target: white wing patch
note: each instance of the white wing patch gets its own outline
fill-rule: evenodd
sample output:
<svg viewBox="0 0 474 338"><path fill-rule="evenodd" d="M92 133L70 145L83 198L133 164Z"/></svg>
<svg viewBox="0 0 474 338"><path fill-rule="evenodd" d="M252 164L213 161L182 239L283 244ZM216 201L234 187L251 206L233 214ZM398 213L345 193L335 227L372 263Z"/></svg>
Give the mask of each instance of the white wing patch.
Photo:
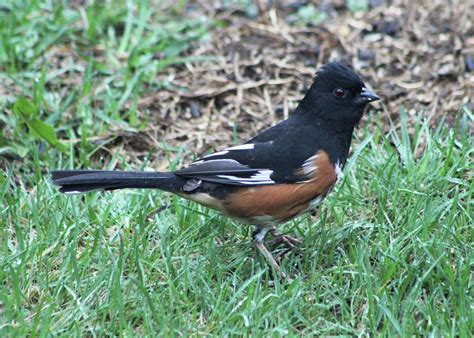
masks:
<svg viewBox="0 0 474 338"><path fill-rule="evenodd" d="M273 172L274 171L267 169L263 169L265 170L260 170L255 174L248 178L229 175L217 175L217 177L228 179L234 181L236 181L242 184L247 184L251 185L258 184L273 184L275 183L270 177Z"/></svg>
<svg viewBox="0 0 474 338"><path fill-rule="evenodd" d="M228 148L224 149L228 151L239 150L247 150L254 149L255 145L253 144L243 144L241 145L235 146Z"/></svg>
<svg viewBox="0 0 474 338"><path fill-rule="evenodd" d="M227 150L247 150L255 148L255 144L251 143L247 144L241 144L241 145L228 148L224 149Z"/></svg>
<svg viewBox="0 0 474 338"><path fill-rule="evenodd" d="M253 151L257 146L265 144L270 145L274 142L272 141L261 143L251 143L234 146L222 150L205 156L192 163L190 167L177 171L177 173L188 177L201 179L204 181L235 185L266 185L275 184L275 181L270 178L273 173L273 170L262 168L253 168L246 164L233 159L231 155L241 155L245 157L246 152L250 153L250 157L254 157Z"/></svg>
<svg viewBox="0 0 474 338"><path fill-rule="evenodd" d="M230 152L231 151L245 150L249 150L254 149L255 145L253 144L242 144L244 145L233 146L235 147L230 147L218 152L212 153L203 157L203 159L209 158L211 157L224 155Z"/></svg>
<svg viewBox="0 0 474 338"><path fill-rule="evenodd" d="M221 151L207 155L203 157L203 159L215 156L218 156L227 154L230 151L226 150L222 150L224 151Z"/></svg>
<svg viewBox="0 0 474 338"><path fill-rule="evenodd" d="M191 164L191 165L195 165L205 163L224 163L226 162L230 164L240 164L239 162L233 159L227 159L223 158L225 159L217 159L203 160L205 159L198 160L192 163ZM212 155L207 155L210 156Z"/></svg>

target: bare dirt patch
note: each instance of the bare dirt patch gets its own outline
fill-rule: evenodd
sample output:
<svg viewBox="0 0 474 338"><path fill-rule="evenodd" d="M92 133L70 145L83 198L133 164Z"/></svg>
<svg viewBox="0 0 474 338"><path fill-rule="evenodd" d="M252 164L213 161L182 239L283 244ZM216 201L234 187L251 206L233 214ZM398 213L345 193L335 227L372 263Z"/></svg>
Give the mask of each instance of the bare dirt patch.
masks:
<svg viewBox="0 0 474 338"><path fill-rule="evenodd" d="M373 5L364 12L351 12L344 3L319 2L314 7L328 16L318 25L290 22L289 18L307 3L301 2L282 2L278 5L260 4L258 16L251 18L247 17L242 7L211 6L211 2L199 1L188 14L196 16L204 14L221 22L224 26L212 32L212 39L208 44L195 46L190 55L216 55L215 60L171 68L160 75L163 79L172 79L177 86L187 90L163 91L139 99L139 109L153 109L157 111L157 125L167 124L153 136L173 144L187 142L189 148L202 152L208 148L227 145L233 142L233 130L237 131L239 139L243 140L290 114L310 84L316 69L327 61L340 60L352 65L365 81L383 100L370 109L379 113L388 126L389 119L397 123L400 110L403 106L408 112L408 123L413 124L419 111L436 126L442 118L451 125L463 104L472 110L474 87L474 28L473 23L474 1L455 1L448 5L443 1L420 1L416 2L394 1L370 1Z"/></svg>

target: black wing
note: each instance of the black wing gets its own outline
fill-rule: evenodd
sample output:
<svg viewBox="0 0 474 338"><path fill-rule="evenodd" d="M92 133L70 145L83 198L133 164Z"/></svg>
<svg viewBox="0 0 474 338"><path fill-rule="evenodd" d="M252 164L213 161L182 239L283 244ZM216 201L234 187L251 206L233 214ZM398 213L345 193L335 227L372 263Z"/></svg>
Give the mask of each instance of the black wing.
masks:
<svg viewBox="0 0 474 338"><path fill-rule="evenodd" d="M264 143L250 143L225 149L221 151L205 156L194 162L188 167L174 172L174 174L181 176L210 182L234 185L268 185L278 183L272 176L277 168L272 168L268 166L269 162L264 159L266 153L272 149L272 142L266 142Z"/></svg>
<svg viewBox="0 0 474 338"><path fill-rule="evenodd" d="M253 185L267 185L285 183L292 183L305 180L305 177L298 174L304 163L319 150L315 145L311 146L295 140L289 146L287 138L276 137L271 141L259 142L259 139L255 138L244 144L226 149L203 157L193 163L188 167L174 172L174 174L184 177L210 182L244 186Z"/></svg>

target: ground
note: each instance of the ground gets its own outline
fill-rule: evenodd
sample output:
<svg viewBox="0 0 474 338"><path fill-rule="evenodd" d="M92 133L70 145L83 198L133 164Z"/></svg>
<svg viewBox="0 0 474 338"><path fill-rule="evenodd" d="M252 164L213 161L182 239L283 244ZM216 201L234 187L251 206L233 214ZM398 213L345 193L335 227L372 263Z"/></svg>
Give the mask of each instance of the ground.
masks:
<svg viewBox="0 0 474 338"><path fill-rule="evenodd" d="M468 0L446 4L441 1L324 1L253 2L249 1L103 2L74 1L61 3L46 1L0 4L0 162L0 335L178 335L233 334L400 335L469 336L474 330L473 307L473 233L472 136L474 80L474 4ZM281 262L283 269L297 277L291 283L275 277L249 243L251 228L192 203L155 191L128 191L64 197L50 184L48 172L58 168L89 168L171 170L192 161L195 155L242 141L289 115L306 91L317 68L329 60L341 60L350 64L382 99L368 111L354 137L352 154L343 179L315 216L304 216L281 227L282 231L305 238L303 245Z"/></svg>

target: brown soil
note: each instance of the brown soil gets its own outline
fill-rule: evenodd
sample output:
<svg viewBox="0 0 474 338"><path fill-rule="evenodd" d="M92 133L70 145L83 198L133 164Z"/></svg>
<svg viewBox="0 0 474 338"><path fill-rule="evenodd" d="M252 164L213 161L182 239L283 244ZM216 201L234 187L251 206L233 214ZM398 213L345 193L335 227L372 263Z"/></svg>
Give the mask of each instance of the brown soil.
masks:
<svg viewBox="0 0 474 338"><path fill-rule="evenodd" d="M406 109L408 124L413 125L420 113L435 126L442 119L451 125L463 105L472 111L474 87L474 1L451 1L449 5L444 1L368 1L376 5L361 13L352 13L346 7L344 1L320 1L315 6L328 14L328 18L317 26L288 24L288 16L297 12L305 2L288 2L259 3L259 17L247 18L242 8L218 6L212 1L196 2L192 15L197 16L203 13L226 23L225 27L212 31L212 39L208 44L195 45L189 55L217 55L217 59L168 69L159 76L163 79L173 78L173 83L187 90L163 91L141 98L138 103L139 109L152 109L158 113L152 139L178 145L184 142L190 150L201 152L233 143L234 129L242 141L289 115L310 84L316 69L327 61L340 60L352 65L365 81L383 100L370 108L389 127L391 121L397 126L401 107Z"/></svg>

